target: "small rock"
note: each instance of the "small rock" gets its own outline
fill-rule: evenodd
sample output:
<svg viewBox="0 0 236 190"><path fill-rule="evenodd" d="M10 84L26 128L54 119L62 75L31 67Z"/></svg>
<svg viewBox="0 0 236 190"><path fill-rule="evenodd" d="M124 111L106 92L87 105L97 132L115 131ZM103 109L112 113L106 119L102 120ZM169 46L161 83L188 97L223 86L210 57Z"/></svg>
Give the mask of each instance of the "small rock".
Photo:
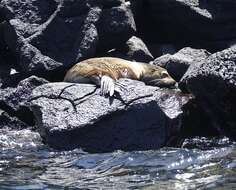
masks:
<svg viewBox="0 0 236 190"><path fill-rule="evenodd" d="M27 103L29 100L30 95L33 89L43 84L47 83L47 81L41 78L38 78L34 76L32 76L20 82L17 86L18 87L9 87L2 89L0 89L0 108L8 113L9 115L18 117L21 120L30 125L34 125L34 119L31 112L27 107Z"/></svg>
<svg viewBox="0 0 236 190"><path fill-rule="evenodd" d="M143 41L139 38L135 36L132 36L124 45L123 47L120 47L116 50L109 51L107 54L107 56L117 57L133 61L141 62L145 62L147 63L153 60L154 59L152 55Z"/></svg>
<svg viewBox="0 0 236 190"><path fill-rule="evenodd" d="M222 138L215 138L217 137L212 138L200 137L194 137L196 138L186 139L185 139L182 145L182 148L186 148L191 149L196 148L194 149L207 150L216 149L216 147L218 148L222 148L232 146L234 143L229 140L230 139L226 137Z"/></svg>
<svg viewBox="0 0 236 190"><path fill-rule="evenodd" d="M109 9L103 9L102 13L101 18L99 21L98 27L99 41L98 48L100 51L103 50L108 50L116 48L122 46L127 40L133 36L136 30L136 26L134 20L133 15L129 7L127 7L125 3L124 3L119 6L112 7Z"/></svg>
<svg viewBox="0 0 236 190"><path fill-rule="evenodd" d="M195 49L188 47L182 49L173 55L167 54L155 59L153 63L154 64L165 68L173 78L177 81L179 81L187 70L189 66L193 63L198 62L207 58L210 54L209 52L203 49Z"/></svg>

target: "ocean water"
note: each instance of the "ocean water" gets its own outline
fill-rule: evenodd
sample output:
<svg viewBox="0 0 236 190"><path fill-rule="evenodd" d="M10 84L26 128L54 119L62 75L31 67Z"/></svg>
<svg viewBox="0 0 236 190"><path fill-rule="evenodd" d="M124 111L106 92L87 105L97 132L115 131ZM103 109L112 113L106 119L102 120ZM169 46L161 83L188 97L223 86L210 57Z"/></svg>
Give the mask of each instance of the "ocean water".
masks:
<svg viewBox="0 0 236 190"><path fill-rule="evenodd" d="M109 153L90 154L78 149L70 151L57 151L48 147L42 143L39 134L28 129L18 130L8 128L4 128L0 130L0 189L29 190L50 189L108 189L123 190L128 189L161 190L165 189L168 190L176 189L180 190L193 189L208 189L227 190L236 189L236 144L225 138L220 139L216 144L213 140L204 140L195 138L193 143L195 148L163 148L159 150L141 151L125 152L121 151L117 151ZM185 147L192 145L189 141Z"/></svg>

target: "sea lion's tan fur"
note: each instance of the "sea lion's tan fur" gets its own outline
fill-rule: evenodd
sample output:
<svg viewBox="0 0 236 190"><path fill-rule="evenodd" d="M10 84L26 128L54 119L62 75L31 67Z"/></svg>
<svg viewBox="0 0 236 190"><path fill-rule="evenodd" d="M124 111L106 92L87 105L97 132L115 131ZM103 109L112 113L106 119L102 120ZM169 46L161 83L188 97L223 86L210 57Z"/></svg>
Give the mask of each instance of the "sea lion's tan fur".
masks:
<svg viewBox="0 0 236 190"><path fill-rule="evenodd" d="M83 82L88 83L92 82L91 77L100 77L105 75L110 77L115 80L122 78L128 78L143 81L148 84L157 86L162 84L162 85L166 83L166 86L170 86L175 84L175 82L171 76L167 72L164 68L157 66L145 63L135 62L130 61L119 58L107 57L103 57L99 58L93 58L82 61L73 66L66 74L64 81L69 82ZM152 81L156 81L156 83Z"/></svg>

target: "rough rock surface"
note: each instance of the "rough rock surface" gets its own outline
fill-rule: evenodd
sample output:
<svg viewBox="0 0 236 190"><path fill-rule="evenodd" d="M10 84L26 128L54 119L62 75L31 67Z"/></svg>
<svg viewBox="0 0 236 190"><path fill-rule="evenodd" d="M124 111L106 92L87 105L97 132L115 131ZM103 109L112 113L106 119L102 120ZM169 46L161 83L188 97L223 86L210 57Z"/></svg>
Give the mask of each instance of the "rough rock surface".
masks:
<svg viewBox="0 0 236 190"><path fill-rule="evenodd" d="M141 62L145 62L147 63L153 60L154 59L152 55L143 41L139 38L135 36L132 36L124 45L123 47L120 47L117 49L112 50L107 53L108 56L117 57L133 61Z"/></svg>
<svg viewBox="0 0 236 190"><path fill-rule="evenodd" d="M177 92L158 88L158 87L146 86L143 82L137 81L133 81L129 79L120 79L120 82L127 87L126 91L121 92L121 94L111 98L100 96L100 89L90 84L54 83L49 83L41 86L33 90L31 101L31 108L36 118L36 123L40 130L40 133L44 140L44 142L57 149L71 149L80 147L87 151L96 152L104 152L118 149L127 150L140 150L155 149L165 145L169 141L177 134L180 129L182 120L182 112L181 107L187 102L189 98Z"/></svg>
<svg viewBox="0 0 236 190"><path fill-rule="evenodd" d="M124 43L132 36L136 30L136 26L134 20L133 15L129 7L129 6L126 5L124 0L118 0L112 1L114 0L108 0L102 1L98 0L99 3L102 4L103 9L102 10L101 18L98 23L97 25L99 38L98 50L107 50L121 46Z"/></svg>
<svg viewBox="0 0 236 190"><path fill-rule="evenodd" d="M129 13L128 9L123 1L107 1L85 0L73 0L69 1L65 0L60 1L54 0L50 1L46 0L2 0L4 13L8 22L4 28L6 41L11 50L17 53L19 60L19 64L24 72L34 72L35 74L43 76L48 74L48 71L62 70L83 59L94 56L102 41L106 43L108 49L112 46L116 46L130 38L135 30L135 26L132 15Z"/></svg>
<svg viewBox="0 0 236 190"><path fill-rule="evenodd" d="M236 93L236 47L230 48L220 52L213 54L206 59L200 62L191 65L188 70L183 77L179 85L181 89L186 90L194 95L211 120L212 126L221 132L221 134L227 135L236 138L236 122L235 118L236 112L236 99L235 101Z"/></svg>
<svg viewBox="0 0 236 190"><path fill-rule="evenodd" d="M133 36L126 42L128 49L127 55L135 60L143 62L148 62L154 59L152 55L149 51L145 44L140 38Z"/></svg>
<svg viewBox="0 0 236 190"><path fill-rule="evenodd" d="M30 125L34 124L34 119L30 110L28 109L27 104L28 101L30 96L33 89L40 85L47 83L47 81L41 78L38 78L34 76L32 76L20 82L17 86L18 87L9 87L2 89L0 89L0 108L5 111L11 116L15 116L19 118L21 120Z"/></svg>
<svg viewBox="0 0 236 190"><path fill-rule="evenodd" d="M188 47L182 49L173 55L167 54L155 59L153 63L154 64L165 68L173 78L177 81L179 81L185 73L190 65L190 64L201 61L207 58L210 54L209 52L203 49L195 49Z"/></svg>
<svg viewBox="0 0 236 190"><path fill-rule="evenodd" d="M0 110L0 128L6 127L9 128L20 129L29 127L28 125L20 120L16 117L12 117L7 114L7 113L2 110Z"/></svg>
<svg viewBox="0 0 236 190"><path fill-rule="evenodd" d="M228 48L236 38L236 13L235 15L236 4L236 0L213 0L215 1L200 0L131 0L131 6L133 10L138 30L143 40L153 42L161 42L165 41L179 43L184 46L195 45L194 47L202 48L214 51L221 49Z"/></svg>

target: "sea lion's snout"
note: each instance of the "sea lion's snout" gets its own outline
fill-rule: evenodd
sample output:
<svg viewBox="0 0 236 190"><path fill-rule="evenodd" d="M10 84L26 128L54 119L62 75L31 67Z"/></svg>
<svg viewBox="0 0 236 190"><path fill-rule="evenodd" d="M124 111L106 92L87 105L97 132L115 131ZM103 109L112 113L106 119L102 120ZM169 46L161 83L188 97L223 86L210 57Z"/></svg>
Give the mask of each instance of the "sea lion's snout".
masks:
<svg viewBox="0 0 236 190"><path fill-rule="evenodd" d="M168 72L164 70L164 71L161 72L161 78L159 84L160 87L166 87L170 88L175 86L176 82L169 74Z"/></svg>
<svg viewBox="0 0 236 190"><path fill-rule="evenodd" d="M142 79L146 84L160 87L163 88L161 87L171 88L175 87L176 81L171 77L167 71L162 68L158 67L157 67L158 69L156 71L149 74L144 75Z"/></svg>
<svg viewBox="0 0 236 190"><path fill-rule="evenodd" d="M160 79L158 83L158 86L161 87L169 87L167 88L174 87L176 83L176 82L169 74L166 70L162 70L164 71L161 71L160 75Z"/></svg>
<svg viewBox="0 0 236 190"><path fill-rule="evenodd" d="M159 87L166 87L170 88L175 86L176 82L173 78L169 77L167 78L161 79L159 83Z"/></svg>
<svg viewBox="0 0 236 190"><path fill-rule="evenodd" d="M166 87L167 88L174 88L176 83L176 81L174 79L170 78L163 78L161 79L155 79L148 82L149 85L157 86L162 88Z"/></svg>

